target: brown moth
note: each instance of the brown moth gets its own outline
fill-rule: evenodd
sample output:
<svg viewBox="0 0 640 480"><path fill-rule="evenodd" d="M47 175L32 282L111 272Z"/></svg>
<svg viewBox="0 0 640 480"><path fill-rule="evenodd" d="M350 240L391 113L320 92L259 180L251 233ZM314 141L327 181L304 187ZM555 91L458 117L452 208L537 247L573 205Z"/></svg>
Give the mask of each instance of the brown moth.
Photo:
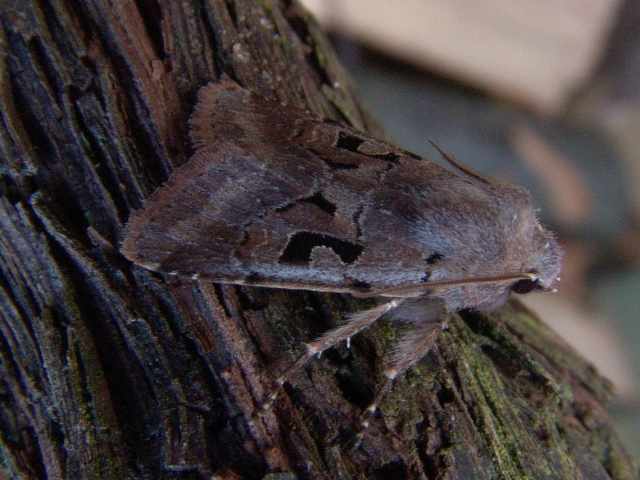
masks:
<svg viewBox="0 0 640 480"><path fill-rule="evenodd" d="M535 289L551 290L560 272L561 250L552 233L538 223L529 193L523 188L480 176L441 152L454 171L343 125L316 117L308 112L258 96L231 81L225 80L202 87L190 124L195 155L173 173L167 183L149 197L144 208L131 214L121 251L131 261L152 270L218 282L267 287L337 292L392 298L376 307L350 316L344 324L306 345L306 351L276 382L281 385L313 356L360 332L387 312L392 320L410 323L415 327L400 340L385 369L387 380L366 412L372 413L393 380L427 353L441 328L439 322L447 313L465 309L491 310L503 304L512 290L523 294Z"/></svg>

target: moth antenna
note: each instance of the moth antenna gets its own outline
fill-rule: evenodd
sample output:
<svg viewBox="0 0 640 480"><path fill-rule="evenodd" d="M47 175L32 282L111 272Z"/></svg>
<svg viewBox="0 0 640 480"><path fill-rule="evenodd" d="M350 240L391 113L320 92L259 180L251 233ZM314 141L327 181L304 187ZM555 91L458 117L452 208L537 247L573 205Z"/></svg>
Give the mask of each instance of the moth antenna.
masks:
<svg viewBox="0 0 640 480"><path fill-rule="evenodd" d="M494 276L478 277L472 277L454 280L448 280L429 282L419 285L414 285L403 287L399 287L379 290L367 294L375 297L379 295L405 297L418 296L426 290L436 290L449 288L455 286L469 284L500 283L521 280L530 280L534 282L538 280L538 276L535 273L527 272L517 273Z"/></svg>
<svg viewBox="0 0 640 480"><path fill-rule="evenodd" d="M433 141L429 140L429 142L439 153L447 162L455 168L463 173L480 181L487 184L491 184L491 182L488 178L483 176L471 168L464 165L456 159L453 155L449 154L443 150Z"/></svg>
<svg viewBox="0 0 640 480"><path fill-rule="evenodd" d="M464 279L446 281L441 281L426 283L425 287L429 289L432 288L445 287L467 284L499 283L510 282L516 280L530 280L534 282L538 280L539 278L537 274L530 272L524 272L522 273L517 273L494 276L480 277L472 277Z"/></svg>
<svg viewBox="0 0 640 480"><path fill-rule="evenodd" d="M327 332L314 341L307 343L305 352L299 356L297 360L281 375L276 380L276 386L262 406L262 410L268 409L276 398L279 390L284 384L314 356L319 356L326 350L355 335L365 329L386 313L400 305L405 300L401 299L395 299L377 306L371 309L360 311L348 316L345 323Z"/></svg>

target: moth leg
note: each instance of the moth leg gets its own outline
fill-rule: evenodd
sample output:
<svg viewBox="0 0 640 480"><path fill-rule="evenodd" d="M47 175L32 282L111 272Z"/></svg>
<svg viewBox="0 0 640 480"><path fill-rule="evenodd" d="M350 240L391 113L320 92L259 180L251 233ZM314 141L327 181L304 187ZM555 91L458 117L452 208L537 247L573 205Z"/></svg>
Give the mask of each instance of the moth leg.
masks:
<svg viewBox="0 0 640 480"><path fill-rule="evenodd" d="M361 439L364 431L369 425L369 419L378 409L380 404L391 389L395 380L427 354L433 346L440 332L446 328L446 323L440 323L432 321L425 321L409 332L403 335L400 341L396 346L385 368L384 375L385 379L382 385L378 388L373 401L360 416L360 430L357 434L358 438Z"/></svg>
<svg viewBox="0 0 640 480"><path fill-rule="evenodd" d="M360 311L349 316L344 324L334 329L327 332L316 340L306 344L305 352L299 356L297 360L276 379L276 385L274 389L262 406L263 410L270 408L273 402L277 397L279 391L282 386L315 355L319 356L326 350L345 340L349 341L351 337L368 327L387 312L399 306L404 301L401 299L395 299L391 301L377 306L371 309Z"/></svg>

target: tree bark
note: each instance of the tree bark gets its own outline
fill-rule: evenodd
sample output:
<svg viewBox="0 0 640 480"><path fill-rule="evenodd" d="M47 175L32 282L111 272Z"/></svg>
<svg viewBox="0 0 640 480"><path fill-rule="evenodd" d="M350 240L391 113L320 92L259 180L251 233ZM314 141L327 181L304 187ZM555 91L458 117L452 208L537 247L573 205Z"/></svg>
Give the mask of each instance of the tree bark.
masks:
<svg viewBox="0 0 640 480"><path fill-rule="evenodd" d="M614 434L604 408L611 386L531 313L514 301L492 316L469 313L453 317L437 348L396 385L358 448L330 442L337 433L354 428L382 375L382 358L393 342L395 330L383 322L354 339L351 351L342 346L310 364L281 395L270 412L256 417L256 409L270 390L276 371L300 353L301 343L335 325L345 313L363 306L348 296L245 288L207 283L178 283L130 264L117 251L127 216L192 153L186 137L187 121L199 87L226 74L256 92L300 105L317 113L381 135L359 107L347 78L313 19L292 0L82 0L3 0L0 4L0 81L2 174L0 208L0 476L4 478L262 478L633 479L638 472Z"/></svg>

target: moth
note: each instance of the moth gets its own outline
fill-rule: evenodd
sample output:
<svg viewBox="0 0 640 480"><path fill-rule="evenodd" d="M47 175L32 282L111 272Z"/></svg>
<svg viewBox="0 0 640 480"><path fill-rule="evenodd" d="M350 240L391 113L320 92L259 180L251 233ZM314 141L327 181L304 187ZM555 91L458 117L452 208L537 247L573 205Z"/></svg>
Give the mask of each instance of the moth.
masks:
<svg viewBox="0 0 640 480"><path fill-rule="evenodd" d="M401 337L385 366L386 381L365 413L373 413L395 379L425 355L434 343L446 314L464 309L491 310L505 303L511 291L526 293L536 289L551 290L559 279L562 252L553 234L538 222L530 194L524 188L481 176L441 151L451 170L332 120L324 120L299 108L259 96L227 79L201 87L189 128L195 154L172 174L167 182L147 199L144 207L130 215L121 250L128 259L145 268L176 275L238 285L335 292L386 298L379 306L353 314L340 326L307 344L305 352L274 382L280 387L312 357L358 333L386 314L391 320L407 323L414 327ZM275 398L276 389L266 404Z"/></svg>

